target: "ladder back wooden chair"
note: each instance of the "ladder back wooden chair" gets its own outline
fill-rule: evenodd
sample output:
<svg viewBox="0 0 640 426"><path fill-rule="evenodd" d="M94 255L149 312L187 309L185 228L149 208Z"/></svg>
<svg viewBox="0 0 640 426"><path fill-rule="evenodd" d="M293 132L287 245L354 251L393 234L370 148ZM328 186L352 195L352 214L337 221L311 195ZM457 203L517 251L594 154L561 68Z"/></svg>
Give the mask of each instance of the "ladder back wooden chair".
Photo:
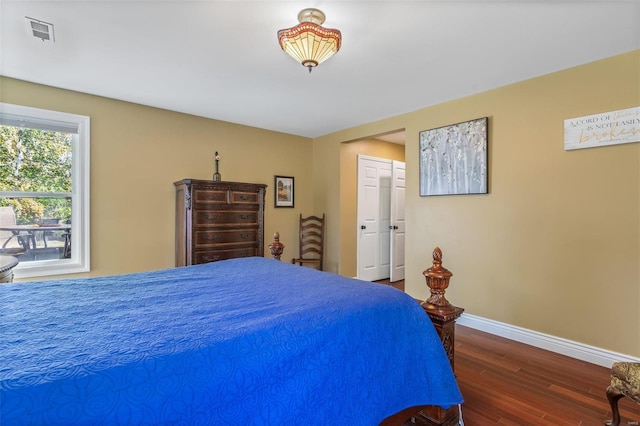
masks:
<svg viewBox="0 0 640 426"><path fill-rule="evenodd" d="M322 217L314 216L303 217L301 213L299 224L299 258L292 258L292 263L303 266L308 265L323 271L324 226L325 224L325 216L323 213Z"/></svg>

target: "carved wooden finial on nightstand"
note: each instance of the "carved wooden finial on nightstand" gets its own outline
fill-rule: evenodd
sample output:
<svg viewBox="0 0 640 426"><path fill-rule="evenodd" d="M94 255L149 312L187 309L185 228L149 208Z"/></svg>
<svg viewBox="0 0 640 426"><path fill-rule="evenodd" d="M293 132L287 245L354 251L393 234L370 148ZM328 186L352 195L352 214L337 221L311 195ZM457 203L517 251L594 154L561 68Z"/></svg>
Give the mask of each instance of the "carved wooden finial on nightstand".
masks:
<svg viewBox="0 0 640 426"><path fill-rule="evenodd" d="M433 266L424 271L423 274L426 278L427 285L430 289L431 295L425 303L439 307L445 307L451 305L444 295L449 285L449 280L453 274L448 270L442 266L442 253L439 247L436 247L433 252Z"/></svg>
<svg viewBox="0 0 640 426"><path fill-rule="evenodd" d="M279 233L275 231L274 236L274 242L270 243L268 247L273 258L279 260L280 260L282 254L285 246L279 241Z"/></svg>

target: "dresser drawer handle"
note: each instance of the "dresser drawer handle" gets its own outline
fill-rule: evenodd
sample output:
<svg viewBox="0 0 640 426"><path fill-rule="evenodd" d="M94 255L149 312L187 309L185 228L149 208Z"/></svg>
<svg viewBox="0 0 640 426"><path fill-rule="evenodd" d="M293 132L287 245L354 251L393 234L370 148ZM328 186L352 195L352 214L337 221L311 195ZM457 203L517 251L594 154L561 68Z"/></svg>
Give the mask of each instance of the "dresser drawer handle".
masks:
<svg viewBox="0 0 640 426"><path fill-rule="evenodd" d="M246 240L250 238L251 236L251 234L246 233L242 233L238 236L242 239Z"/></svg>
<svg viewBox="0 0 640 426"><path fill-rule="evenodd" d="M204 239L209 241L214 240L219 240L220 238L220 234L208 234L204 236Z"/></svg>
<svg viewBox="0 0 640 426"><path fill-rule="evenodd" d="M247 195L239 195L240 200L244 201L252 199L251 198L251 197Z"/></svg>
<svg viewBox="0 0 640 426"><path fill-rule="evenodd" d="M215 256L211 256L206 255L202 256L202 259L207 262L217 261L221 259L221 257L217 255Z"/></svg>
<svg viewBox="0 0 640 426"><path fill-rule="evenodd" d="M212 214L206 214L205 217L208 220L216 220L220 218L221 216L220 214L216 214L210 215Z"/></svg>
<svg viewBox="0 0 640 426"><path fill-rule="evenodd" d="M239 214L238 217L243 220L247 220L251 218L251 215L247 214Z"/></svg>

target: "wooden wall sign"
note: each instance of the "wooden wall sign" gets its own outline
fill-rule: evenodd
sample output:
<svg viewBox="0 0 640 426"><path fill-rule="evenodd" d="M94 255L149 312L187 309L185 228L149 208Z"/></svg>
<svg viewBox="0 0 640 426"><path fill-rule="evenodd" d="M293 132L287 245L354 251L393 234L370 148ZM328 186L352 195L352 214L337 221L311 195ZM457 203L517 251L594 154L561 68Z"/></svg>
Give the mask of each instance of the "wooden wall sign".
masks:
<svg viewBox="0 0 640 426"><path fill-rule="evenodd" d="M608 112L564 120L564 149L569 150L612 145L636 142L640 142L640 106L626 109Z"/></svg>

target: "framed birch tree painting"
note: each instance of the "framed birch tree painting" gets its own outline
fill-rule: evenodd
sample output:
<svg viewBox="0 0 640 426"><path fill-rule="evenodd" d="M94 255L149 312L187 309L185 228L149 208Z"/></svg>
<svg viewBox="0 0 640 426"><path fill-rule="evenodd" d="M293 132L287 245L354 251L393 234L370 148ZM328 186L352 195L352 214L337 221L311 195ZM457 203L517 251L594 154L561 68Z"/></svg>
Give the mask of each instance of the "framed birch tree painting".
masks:
<svg viewBox="0 0 640 426"><path fill-rule="evenodd" d="M420 196L468 194L488 194L487 146L488 136L488 117L477 119L429 130L419 132L420 164Z"/></svg>

